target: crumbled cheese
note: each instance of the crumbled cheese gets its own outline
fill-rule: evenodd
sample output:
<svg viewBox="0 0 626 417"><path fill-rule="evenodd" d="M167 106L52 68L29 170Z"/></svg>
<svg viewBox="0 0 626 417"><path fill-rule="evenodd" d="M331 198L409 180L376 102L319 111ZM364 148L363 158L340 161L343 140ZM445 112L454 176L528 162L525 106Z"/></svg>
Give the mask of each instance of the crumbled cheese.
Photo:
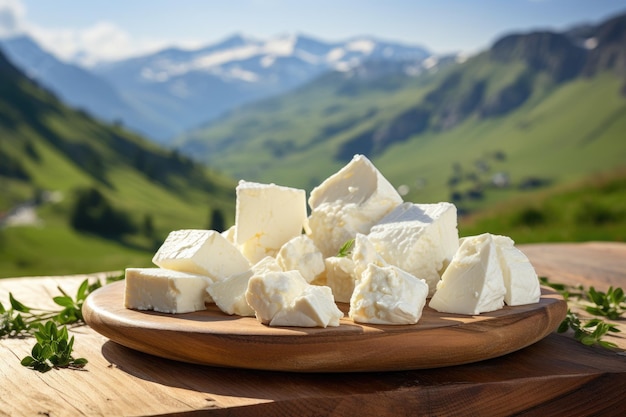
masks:
<svg viewBox="0 0 626 417"><path fill-rule="evenodd" d="M224 280L213 283L206 289L219 309L229 315L251 316L255 315L254 310L248 305L245 295L248 285L249 279L255 274L261 274L273 271L278 272L282 270L274 258L270 257L266 257L253 266L249 270L239 274L234 275Z"/></svg>
<svg viewBox="0 0 626 417"><path fill-rule="evenodd" d="M310 236L326 258L337 254L338 249L347 241L355 237L356 233L368 233L370 227L403 201L395 189L364 155L355 155L351 162L313 189L309 198L309 204L311 211L309 218Z"/></svg>
<svg viewBox="0 0 626 417"><path fill-rule="evenodd" d="M305 235L301 235L291 239L282 246L276 257L276 261L284 271L293 270L298 270L309 284L313 282L318 276L324 272L325 268L324 259L322 254L316 246L312 239Z"/></svg>
<svg viewBox="0 0 626 417"><path fill-rule="evenodd" d="M380 267L374 264L369 264L356 284L350 303L349 317L356 322L378 324L416 324L421 317L428 293L428 285L422 280L394 266Z"/></svg>
<svg viewBox="0 0 626 417"><path fill-rule="evenodd" d="M331 290L335 300L337 302L349 303L351 297L354 290L355 284L354 270L355 266L354 262L351 258L346 256L347 257L330 257L325 259L326 284Z"/></svg>
<svg viewBox="0 0 626 417"><path fill-rule="evenodd" d="M321 327L325 328L329 326L334 327L338 326L343 314L336 305L330 288L326 286L307 285L301 294L294 298L290 304L276 313L270 322L270 326L288 326L311 327Z"/></svg>
<svg viewBox="0 0 626 417"><path fill-rule="evenodd" d="M448 265L458 248L459 242L456 207L452 203L443 202L435 204L425 204L403 203L396 208L371 228L368 238L382 258L388 263L397 266L415 276L426 281L429 287L429 296L433 294L444 270Z"/></svg>

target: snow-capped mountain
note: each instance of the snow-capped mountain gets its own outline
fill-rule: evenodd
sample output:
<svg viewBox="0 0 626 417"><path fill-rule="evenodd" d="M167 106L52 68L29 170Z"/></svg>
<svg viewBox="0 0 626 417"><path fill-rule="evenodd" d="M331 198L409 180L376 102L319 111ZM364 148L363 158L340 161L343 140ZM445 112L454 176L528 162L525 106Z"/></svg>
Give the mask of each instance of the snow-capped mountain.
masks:
<svg viewBox="0 0 626 417"><path fill-rule="evenodd" d="M166 121L169 127L167 134L173 135L210 120L230 109L250 101L278 94L303 84L326 71L346 71L366 61L378 60L409 61L421 62L431 54L423 47L380 41L367 37L355 38L344 42L330 43L299 35L289 35L263 40L236 35L215 44L195 50L186 50L171 48L149 55L96 66L92 69L122 91L126 99Z"/></svg>
<svg viewBox="0 0 626 417"><path fill-rule="evenodd" d="M42 49L31 39L24 36L0 40L0 46L14 64L73 107L80 108L103 120L119 122L155 140L164 143L185 131L210 121L225 112L248 102L279 94L299 86L328 71L350 71L366 62L401 62L419 65L432 55L422 47L381 41L368 37L353 38L344 42L326 42L300 35L286 35L264 40L235 35L214 44L194 50L170 48L148 55L107 63L102 63L86 68L61 61Z"/></svg>
<svg viewBox="0 0 626 417"><path fill-rule="evenodd" d="M155 122L148 120L122 98L115 87L104 79L89 71L78 66L63 62L41 48L37 43L27 36L22 35L10 38L0 39L0 47L14 65L20 68L31 78L36 80L43 86L57 95L62 101L71 106L83 110L100 119L110 122L123 122L130 128L144 134L151 134Z"/></svg>

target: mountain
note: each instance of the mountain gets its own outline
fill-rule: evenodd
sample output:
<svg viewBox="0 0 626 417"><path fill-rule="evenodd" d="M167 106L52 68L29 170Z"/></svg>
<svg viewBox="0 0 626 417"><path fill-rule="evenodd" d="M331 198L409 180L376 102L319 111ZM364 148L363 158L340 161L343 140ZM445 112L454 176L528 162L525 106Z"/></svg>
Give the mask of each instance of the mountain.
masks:
<svg viewBox="0 0 626 417"><path fill-rule="evenodd" d="M107 122L123 123L129 128L143 134L151 135L158 131L159 126L156 120L150 120L126 102L114 87L104 79L81 67L63 62L44 50L28 36L23 35L12 38L0 39L0 47L11 61L16 66L47 89L55 94L65 103L73 107L84 111Z"/></svg>
<svg viewBox="0 0 626 417"><path fill-rule="evenodd" d="M127 266L149 265L154 249L171 230L179 228L205 228L214 212L221 211L231 224L234 211L234 182L173 151L164 149L116 125L103 123L85 113L66 106L59 99L26 76L0 52L0 188L0 254L1 276L15 276L27 274L42 274L49 275L121 269ZM29 225L12 226L24 222Z"/></svg>
<svg viewBox="0 0 626 417"><path fill-rule="evenodd" d="M404 61L421 61L431 55L426 49L416 46L410 46L363 37L341 42L325 42L301 35L282 36L266 40L259 40L239 35L235 35L215 44L193 50L171 48L149 55L111 63L96 65L92 70L112 84L129 103L151 117L160 120L165 125L159 133L151 135L162 140L204 123L239 105L255 100L280 94L301 85L330 70L347 70L367 60Z"/></svg>
<svg viewBox="0 0 626 417"><path fill-rule="evenodd" d="M608 170L626 164L626 144L622 139L626 127L625 66L625 40L626 14L586 28L562 33L545 31L509 34L499 39L488 49L462 62L433 66L428 70L381 73L361 71L359 66L349 71L326 74L287 94L244 106L178 138L176 144L183 153L191 155L235 177L256 181L269 181L309 189L341 166L356 153L367 154L410 199L425 201L452 200L467 209L509 197L520 190L573 180L596 171Z"/></svg>

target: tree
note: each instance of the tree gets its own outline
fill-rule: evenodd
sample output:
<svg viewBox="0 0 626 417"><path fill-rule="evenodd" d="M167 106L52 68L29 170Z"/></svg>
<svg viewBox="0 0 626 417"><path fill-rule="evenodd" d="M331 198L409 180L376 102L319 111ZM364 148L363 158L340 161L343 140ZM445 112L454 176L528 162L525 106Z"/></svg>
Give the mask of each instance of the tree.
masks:
<svg viewBox="0 0 626 417"><path fill-rule="evenodd" d="M217 231L221 233L226 229L224 216L221 210L215 209L210 211L210 219L208 229Z"/></svg>

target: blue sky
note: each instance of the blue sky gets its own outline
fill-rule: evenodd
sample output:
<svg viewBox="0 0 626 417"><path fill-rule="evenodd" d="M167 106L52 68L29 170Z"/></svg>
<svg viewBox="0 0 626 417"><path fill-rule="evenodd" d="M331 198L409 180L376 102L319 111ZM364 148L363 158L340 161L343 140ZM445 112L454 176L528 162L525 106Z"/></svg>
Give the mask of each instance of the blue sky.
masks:
<svg viewBox="0 0 626 417"><path fill-rule="evenodd" d="M190 48L215 42L235 33L264 38L291 33L302 33L328 41L344 40L359 35L370 35L380 38L425 46L435 53L456 52L474 52L485 48L503 34L541 29L560 30L582 22L596 22L620 12L626 12L626 2L613 0L394 0L220 0L124 0L0 0L0 35L15 31L28 32L47 48L61 57L70 58L79 52L95 59L111 59L139 54L174 45Z"/></svg>

